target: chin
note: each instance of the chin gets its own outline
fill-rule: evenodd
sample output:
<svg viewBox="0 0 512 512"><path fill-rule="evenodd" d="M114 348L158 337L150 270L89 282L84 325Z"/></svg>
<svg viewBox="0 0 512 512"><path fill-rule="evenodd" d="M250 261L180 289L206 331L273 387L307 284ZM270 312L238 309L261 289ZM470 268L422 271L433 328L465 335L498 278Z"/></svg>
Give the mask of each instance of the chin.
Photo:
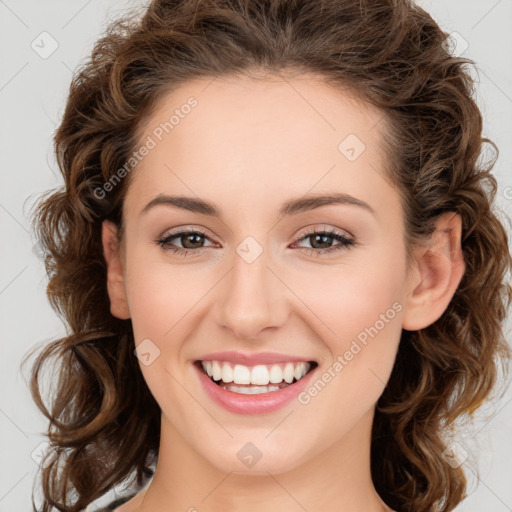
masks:
<svg viewBox="0 0 512 512"><path fill-rule="evenodd" d="M246 475L262 475L286 473L296 468L305 462L306 456L302 448L291 445L287 447L271 442L267 439L248 441L251 436L244 436L244 441L231 441L228 446L215 452L209 451L203 453L203 457L208 460L210 464L222 472Z"/></svg>

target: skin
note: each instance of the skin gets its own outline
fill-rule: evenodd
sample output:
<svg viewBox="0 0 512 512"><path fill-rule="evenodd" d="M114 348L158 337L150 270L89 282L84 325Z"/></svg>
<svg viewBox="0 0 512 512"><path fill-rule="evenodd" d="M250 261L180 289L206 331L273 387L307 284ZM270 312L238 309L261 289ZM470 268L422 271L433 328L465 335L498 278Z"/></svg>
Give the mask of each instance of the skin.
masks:
<svg viewBox="0 0 512 512"><path fill-rule="evenodd" d="M116 512L152 511L255 512L272 510L373 512L390 510L377 495L370 476L370 437L375 405L390 376L403 329L416 330L434 323L446 309L466 268L460 250L461 218L453 213L441 216L429 246L415 249L413 267L407 272L402 209L397 190L383 178L385 156L381 144L384 123L380 111L353 98L348 91L331 88L314 77L303 75L289 79L274 77L228 77L191 81L166 96L141 130L141 142L192 95L199 103L136 167L123 205L126 233L118 245L115 225L105 220L102 231L112 315L132 321L136 346L148 337L161 352L149 365L139 364L144 377L162 412L162 433L157 471L150 485ZM343 355L357 335L376 322L396 302L401 309L325 387L304 406L296 400L275 412L252 416L231 413L209 400L191 364L201 355L219 350L266 351L295 355L319 362L318 376L332 366L338 355ZM356 205L334 204L282 218L277 215L282 202L308 194L342 191L370 204L376 215ZM141 215L142 208L159 193L191 195L216 203L223 214L220 219L162 204ZM199 247L194 255L181 256L165 250L154 241L180 228L201 229L208 235L193 246L186 237L171 240L176 247ZM356 240L356 245L318 256L313 251L340 243L331 237L324 246L304 235L315 228L333 230ZM348 134L355 134L367 147L355 161L349 161L337 148ZM257 259L249 265L235 249L249 235L264 249ZM249 469L236 456L247 442L255 444L263 457Z"/></svg>

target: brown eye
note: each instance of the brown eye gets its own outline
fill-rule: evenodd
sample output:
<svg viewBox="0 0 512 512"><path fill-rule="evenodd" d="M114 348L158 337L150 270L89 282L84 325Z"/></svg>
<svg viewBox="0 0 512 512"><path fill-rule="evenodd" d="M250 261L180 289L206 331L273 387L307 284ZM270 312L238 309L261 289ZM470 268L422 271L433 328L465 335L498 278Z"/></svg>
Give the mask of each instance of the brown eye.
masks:
<svg viewBox="0 0 512 512"><path fill-rule="evenodd" d="M299 241L304 240L308 241L312 247L306 249L315 254L322 254L336 251L348 248L351 246L355 245L355 241L345 235L334 230L328 231L316 231L315 231L304 234L299 238ZM334 245L328 240L333 239L339 242L338 244Z"/></svg>
<svg viewBox="0 0 512 512"><path fill-rule="evenodd" d="M192 230L183 230L178 232L172 233L165 237L156 241L165 251L169 250L178 254L187 254L203 248L201 245L205 240L209 240L204 232ZM177 247L171 241L178 239L183 247Z"/></svg>

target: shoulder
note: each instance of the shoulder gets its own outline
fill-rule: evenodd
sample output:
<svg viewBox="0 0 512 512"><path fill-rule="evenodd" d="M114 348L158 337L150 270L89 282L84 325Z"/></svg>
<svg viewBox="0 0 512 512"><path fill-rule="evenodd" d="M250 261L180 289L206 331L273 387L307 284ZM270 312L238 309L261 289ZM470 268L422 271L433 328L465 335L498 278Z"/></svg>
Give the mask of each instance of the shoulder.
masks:
<svg viewBox="0 0 512 512"><path fill-rule="evenodd" d="M117 498L108 504L101 508L94 510L94 511L88 507L84 512L113 512L116 508L132 499L137 493L133 493L119 498Z"/></svg>

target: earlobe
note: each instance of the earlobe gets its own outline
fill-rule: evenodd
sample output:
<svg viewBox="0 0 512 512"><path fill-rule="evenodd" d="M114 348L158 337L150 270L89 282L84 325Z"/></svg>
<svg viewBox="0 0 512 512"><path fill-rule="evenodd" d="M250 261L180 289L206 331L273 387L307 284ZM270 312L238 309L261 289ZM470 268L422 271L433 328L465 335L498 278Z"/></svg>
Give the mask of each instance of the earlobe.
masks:
<svg viewBox="0 0 512 512"><path fill-rule="evenodd" d="M107 267L107 289L110 300L110 310L112 315L120 319L128 319L131 317L128 306L123 270L123 266L120 248L117 236L117 228L113 222L105 220L102 224L102 239L103 251Z"/></svg>
<svg viewBox="0 0 512 512"><path fill-rule="evenodd" d="M402 328L413 331L424 328L432 324L441 317L452 299L465 271L465 265L461 245L462 223L460 215L453 212L447 212L437 219L435 232L431 236L430 242L427 248L417 249L415 270L411 275L408 295L405 300L405 305L402 320Z"/></svg>

